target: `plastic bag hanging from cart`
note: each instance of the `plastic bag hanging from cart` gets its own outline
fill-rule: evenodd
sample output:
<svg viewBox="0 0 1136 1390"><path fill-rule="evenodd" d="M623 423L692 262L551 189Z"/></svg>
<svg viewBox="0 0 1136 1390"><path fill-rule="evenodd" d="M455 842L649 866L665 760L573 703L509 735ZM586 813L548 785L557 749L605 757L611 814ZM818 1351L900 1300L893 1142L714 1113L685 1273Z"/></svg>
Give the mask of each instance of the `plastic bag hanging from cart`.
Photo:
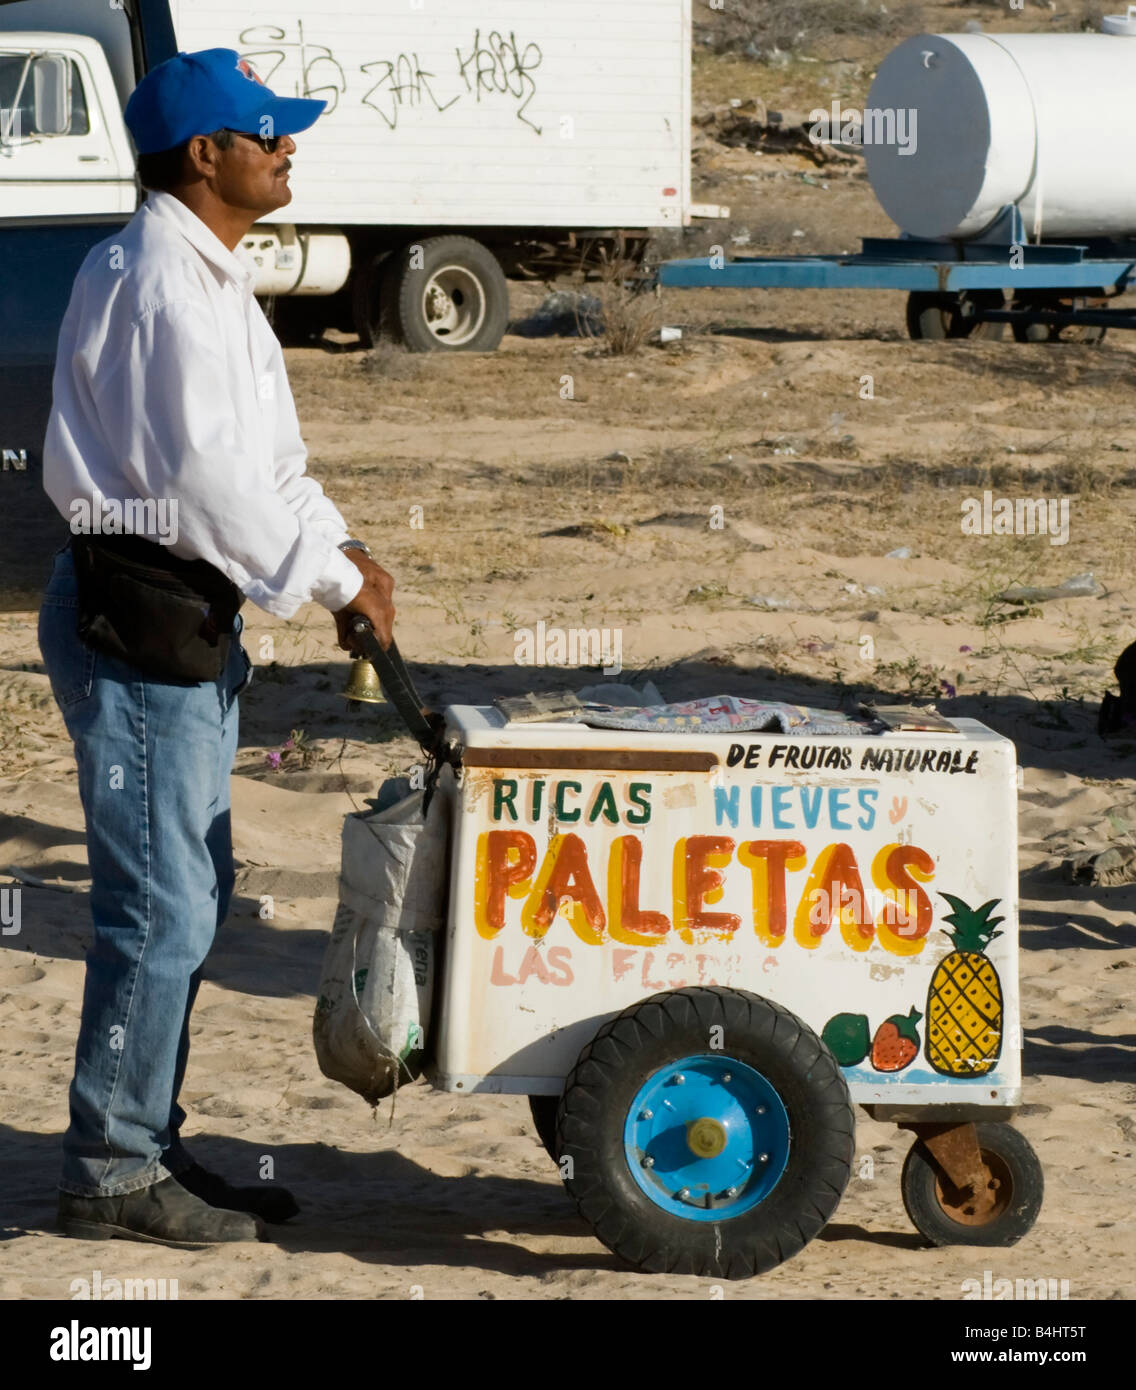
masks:
<svg viewBox="0 0 1136 1390"><path fill-rule="evenodd" d="M339 905L326 952L313 1022L313 1039L321 1072L351 1088L373 1104L420 1075L428 1048L431 1008L448 897L449 816L453 776L444 768L425 816L423 790L376 814L349 816L344 823Z"/></svg>

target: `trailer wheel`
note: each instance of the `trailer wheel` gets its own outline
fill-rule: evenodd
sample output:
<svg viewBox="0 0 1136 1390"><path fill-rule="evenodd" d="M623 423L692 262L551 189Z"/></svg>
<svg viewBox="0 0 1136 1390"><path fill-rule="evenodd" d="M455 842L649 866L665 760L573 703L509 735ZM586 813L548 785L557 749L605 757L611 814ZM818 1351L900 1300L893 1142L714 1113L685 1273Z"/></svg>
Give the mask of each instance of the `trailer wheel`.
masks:
<svg viewBox="0 0 1136 1390"><path fill-rule="evenodd" d="M557 1115L559 1104L559 1097L546 1095L530 1095L528 1098L532 1120L538 1137L546 1151L555 1163L558 1159L557 1142Z"/></svg>
<svg viewBox="0 0 1136 1390"><path fill-rule="evenodd" d="M976 1211L972 1192L959 1192L940 1169L920 1139L914 1143L905 1160L901 1178L903 1201L909 1218L922 1235L934 1245L1012 1246L1033 1227L1041 1207L1044 1188L1043 1169L1026 1137L1008 1124L979 1121L975 1126L982 1158L991 1174L991 1185L995 1191L994 1203L984 1212Z"/></svg>
<svg viewBox="0 0 1136 1390"><path fill-rule="evenodd" d="M497 347L507 326L509 309L508 284L498 261L488 248L471 238L462 236L438 236L407 245L384 263L378 297L383 329L388 327L412 351L492 351Z"/></svg>
<svg viewBox="0 0 1136 1390"><path fill-rule="evenodd" d="M1013 323L1013 336L1018 343L1078 343L1086 345L1096 345L1103 341L1107 333L1107 326L1082 324L1056 325L1041 323ZM1011 306L1015 309L1041 308L1059 309L1072 307L1072 300L1049 299L1016 299ZM1094 302L1104 304L1107 296L1098 296Z"/></svg>
<svg viewBox="0 0 1136 1390"><path fill-rule="evenodd" d="M654 995L607 1022L581 1054L567 1082L558 1115L559 1160L567 1187L584 1219L606 1246L638 1269L738 1279L766 1272L802 1249L831 1218L849 1178L854 1146L854 1117L842 1069L817 1035L788 1010L744 990L692 987Z"/></svg>
<svg viewBox="0 0 1136 1390"><path fill-rule="evenodd" d="M975 308L1003 308L1004 297L1001 291L970 291L961 293L946 293L914 292L909 295L906 310L906 321L909 337L914 340L936 340L971 337L982 340L995 341L1002 339L1005 325L999 322L979 322L972 316Z"/></svg>

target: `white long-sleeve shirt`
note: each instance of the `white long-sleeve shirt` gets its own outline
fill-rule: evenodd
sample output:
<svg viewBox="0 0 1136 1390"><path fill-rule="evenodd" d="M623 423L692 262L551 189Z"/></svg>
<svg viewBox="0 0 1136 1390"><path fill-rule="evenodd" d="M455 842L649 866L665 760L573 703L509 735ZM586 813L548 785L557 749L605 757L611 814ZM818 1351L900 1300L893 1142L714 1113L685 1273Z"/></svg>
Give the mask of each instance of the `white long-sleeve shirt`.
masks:
<svg viewBox="0 0 1136 1390"><path fill-rule="evenodd" d="M359 570L337 547L349 534L341 514L305 470L306 453L279 343L253 294L254 264L241 247L232 253L190 209L170 194L152 191L126 228L94 247L82 263L60 332L43 466L44 487L67 520L83 515L72 504L86 501L99 516L114 515L107 503L146 502L176 501L176 540L168 547L181 558L208 560L259 607L286 619L310 599L334 611L351 602L363 585ZM169 540L169 532L141 529L152 540Z"/></svg>

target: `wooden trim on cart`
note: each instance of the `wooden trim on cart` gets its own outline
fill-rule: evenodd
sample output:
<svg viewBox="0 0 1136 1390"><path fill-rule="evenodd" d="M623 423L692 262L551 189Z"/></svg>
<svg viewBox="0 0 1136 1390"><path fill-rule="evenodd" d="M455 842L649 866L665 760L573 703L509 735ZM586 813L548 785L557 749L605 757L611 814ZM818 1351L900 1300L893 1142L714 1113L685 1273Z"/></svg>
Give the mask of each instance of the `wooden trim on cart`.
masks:
<svg viewBox="0 0 1136 1390"><path fill-rule="evenodd" d="M462 763L465 768L535 769L660 772L712 772L720 764L717 755L709 751L625 750L543 748L466 748L462 752Z"/></svg>

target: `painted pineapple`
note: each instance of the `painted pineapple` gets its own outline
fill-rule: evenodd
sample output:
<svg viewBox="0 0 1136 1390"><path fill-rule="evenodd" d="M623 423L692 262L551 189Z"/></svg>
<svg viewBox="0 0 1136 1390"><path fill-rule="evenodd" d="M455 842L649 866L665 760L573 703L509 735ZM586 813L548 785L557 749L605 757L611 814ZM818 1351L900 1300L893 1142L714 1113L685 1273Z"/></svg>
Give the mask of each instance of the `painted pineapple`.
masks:
<svg viewBox="0 0 1136 1390"><path fill-rule="evenodd" d="M941 893L954 910L944 919L955 927L949 934L955 949L938 964L930 986L927 1000L926 1055L934 1070L950 1076L983 1076L993 1068L1000 1054L1003 1025L1003 1008L1000 982L994 966L985 953L992 939L1002 934L994 929L1004 918L989 916L1000 900L994 899L974 909L958 898Z"/></svg>

